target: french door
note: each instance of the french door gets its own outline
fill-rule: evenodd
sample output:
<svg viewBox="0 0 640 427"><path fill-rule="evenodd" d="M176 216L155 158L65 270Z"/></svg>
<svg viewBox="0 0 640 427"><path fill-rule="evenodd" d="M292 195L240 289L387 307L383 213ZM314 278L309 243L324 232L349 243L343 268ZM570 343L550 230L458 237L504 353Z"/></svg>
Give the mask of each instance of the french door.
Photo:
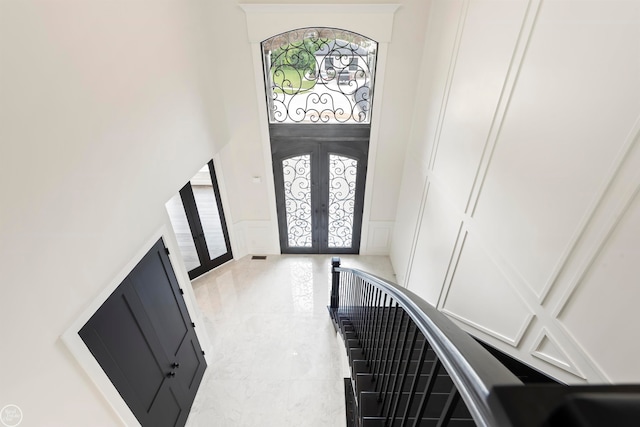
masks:
<svg viewBox="0 0 640 427"><path fill-rule="evenodd" d="M289 140L272 138L272 152L281 249L282 253L359 253L368 145L368 140L339 140L307 137L293 143Z"/></svg>
<svg viewBox="0 0 640 427"><path fill-rule="evenodd" d="M183 260L191 279L195 278L233 258L218 186L212 160L210 161L168 202L166 206L178 243Z"/></svg>

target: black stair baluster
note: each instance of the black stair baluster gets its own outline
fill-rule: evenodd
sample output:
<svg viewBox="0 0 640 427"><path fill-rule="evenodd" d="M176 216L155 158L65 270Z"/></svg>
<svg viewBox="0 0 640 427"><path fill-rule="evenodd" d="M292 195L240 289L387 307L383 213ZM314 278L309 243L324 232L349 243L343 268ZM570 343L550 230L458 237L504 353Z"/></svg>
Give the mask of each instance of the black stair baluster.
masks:
<svg viewBox="0 0 640 427"><path fill-rule="evenodd" d="M411 319L407 316L405 311L402 309L397 339L396 340L394 352L394 361L396 352L397 354L398 345L400 345L400 351L398 354L398 360L393 375L393 380L391 380L387 383L387 387L391 385L390 391L384 393L386 397L387 393L390 397L387 406L385 401L382 407L386 407L385 414L385 420L388 424L391 410L396 401L400 399L403 390L399 390L396 394L396 386L399 379L400 370L404 356ZM406 317L407 321L403 331L402 331L405 318ZM393 423L393 419L391 419L391 423Z"/></svg>
<svg viewBox="0 0 640 427"><path fill-rule="evenodd" d="M349 276L350 286L350 312L349 319L350 319L355 333L357 338L357 325L355 319L355 297L356 293L355 286L355 277L352 275Z"/></svg>
<svg viewBox="0 0 640 427"><path fill-rule="evenodd" d="M386 307L388 295L381 292L383 297L382 305L379 304L377 309L379 314L378 332L376 339L374 356L373 361L373 367L374 376L371 380L376 380L379 375L379 370L382 363L382 357L383 345L389 321L389 316L384 307Z"/></svg>
<svg viewBox="0 0 640 427"><path fill-rule="evenodd" d="M444 427L448 426L450 420L451 420L453 413L460 398L460 394L454 384L451 390L440 417L438 423L436 427Z"/></svg>
<svg viewBox="0 0 640 427"><path fill-rule="evenodd" d="M373 304L374 306L376 288L368 282L367 303L366 328L366 334L365 338L367 343L367 359L371 360L373 356L373 337L374 329Z"/></svg>
<svg viewBox="0 0 640 427"><path fill-rule="evenodd" d="M350 320L350 315L349 311L350 303L350 296L351 292L349 275L346 273L341 273L342 279L342 284L344 294L343 295L343 307L344 315L345 319Z"/></svg>
<svg viewBox="0 0 640 427"><path fill-rule="evenodd" d="M400 427L406 427L411 408L415 399L417 389L420 379L428 351L429 347L428 341L424 337L424 343L420 352L417 368L410 388L408 401L405 410Z"/></svg>
<svg viewBox="0 0 640 427"><path fill-rule="evenodd" d="M352 323L354 326L354 330L356 334L356 337L359 341L359 336L358 317L357 319L358 313L358 303L357 305L358 297L358 278L353 276L353 287L352 291L353 293L352 298L353 302L352 313Z"/></svg>
<svg viewBox="0 0 640 427"><path fill-rule="evenodd" d="M360 346L364 355L365 341L365 337L364 339L365 331L364 311L365 305L364 301L365 299L365 289L366 283L361 279L359 279L359 299L358 303L359 311L360 337L359 338Z"/></svg>
<svg viewBox="0 0 640 427"><path fill-rule="evenodd" d="M356 338L358 338L358 320L356 317L356 306L357 284L356 277L352 275L350 278L351 280L351 314L349 317L351 320L351 325L353 326L353 330L356 335Z"/></svg>
<svg viewBox="0 0 640 427"><path fill-rule="evenodd" d="M389 361L390 345L386 345L391 342L391 336L395 327L396 313L396 306L391 306L396 302L391 298L389 298L390 301L388 309L386 305L383 307L383 311L387 313L387 321L384 332L383 339L381 343L381 353L380 364L377 369L381 371L382 381L377 383L375 390L381 393L383 389L383 386L387 378L386 376L387 368L389 365ZM380 393L378 399L380 402ZM388 322L390 318L392 322Z"/></svg>
<svg viewBox="0 0 640 427"><path fill-rule="evenodd" d="M362 345L363 353L368 360L369 358L368 333L369 328L368 317L368 308L369 300L368 302L369 294L369 284L367 281L363 281L362 310L363 332L362 341Z"/></svg>
<svg viewBox="0 0 640 427"><path fill-rule="evenodd" d="M441 362L437 356L436 357L430 373L425 390L420 402L413 425L413 427L417 427L420 425L422 417L426 408L427 403L435 385L436 380L441 366Z"/></svg>
<svg viewBox="0 0 640 427"><path fill-rule="evenodd" d="M364 290L366 283L360 277L359 281L358 300L359 323L360 333L359 340L360 346L364 355L365 341L364 337L365 331L364 311L365 303L364 305L365 294Z"/></svg>
<svg viewBox="0 0 640 427"><path fill-rule="evenodd" d="M412 335L411 342L402 374L400 377L399 394L398 392L399 397L395 401L391 412L390 419L392 420L392 424L396 416L400 400L400 396L402 396L402 392L404 388L405 382L408 375L409 367L411 363L412 359L413 352L415 348L416 343L418 334L417 326L413 331ZM413 324L411 318L409 318L407 324L407 333L409 329L409 326ZM405 340L407 335L405 332ZM406 414L407 409L405 409Z"/></svg>
<svg viewBox="0 0 640 427"><path fill-rule="evenodd" d="M383 387L381 389L378 397L378 401L382 403L380 410L380 416L382 413L382 409L384 408L391 378L393 369L393 364L395 363L399 342L399 338L400 332L402 325L402 321L404 318L404 310L396 304L394 312L394 324L396 319L397 315L398 308L400 308L401 316L397 331L393 330L393 336L390 337L389 344L389 348L391 351L391 339L395 336L395 343L393 346L393 350L390 357L388 359L391 363L388 364L388 370L386 370Z"/></svg>
<svg viewBox="0 0 640 427"><path fill-rule="evenodd" d="M376 371L376 365L380 366L377 358L381 357L381 340L384 334L383 325L385 319L384 310L381 306L381 299L383 299L382 303L383 307L386 303L387 295L378 289L376 301L374 326L375 330L374 342L373 363L371 367L372 377L372 381L378 380L377 379L379 372Z"/></svg>

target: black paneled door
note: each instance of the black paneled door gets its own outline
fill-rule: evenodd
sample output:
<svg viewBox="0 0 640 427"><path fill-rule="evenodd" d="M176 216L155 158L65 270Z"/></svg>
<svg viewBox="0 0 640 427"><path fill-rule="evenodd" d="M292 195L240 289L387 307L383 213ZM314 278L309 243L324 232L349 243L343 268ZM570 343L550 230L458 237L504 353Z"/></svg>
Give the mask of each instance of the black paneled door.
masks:
<svg viewBox="0 0 640 427"><path fill-rule="evenodd" d="M78 333L143 427L184 426L206 366L204 356L195 332L163 242L160 239Z"/></svg>

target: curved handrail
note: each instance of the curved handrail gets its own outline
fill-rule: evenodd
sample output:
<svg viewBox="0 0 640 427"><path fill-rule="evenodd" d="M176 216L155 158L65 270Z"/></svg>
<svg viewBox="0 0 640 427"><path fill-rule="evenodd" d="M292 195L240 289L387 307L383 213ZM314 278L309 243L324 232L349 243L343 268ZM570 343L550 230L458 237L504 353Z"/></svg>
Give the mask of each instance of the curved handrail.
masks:
<svg viewBox="0 0 640 427"><path fill-rule="evenodd" d="M522 385L521 381L477 342L442 313L414 293L382 278L357 269L339 267L333 262L334 273L347 272L364 280L387 293L404 309L427 339L453 381L477 425L490 427L506 425L503 414L496 414L489 402L489 395L494 386L509 386Z"/></svg>

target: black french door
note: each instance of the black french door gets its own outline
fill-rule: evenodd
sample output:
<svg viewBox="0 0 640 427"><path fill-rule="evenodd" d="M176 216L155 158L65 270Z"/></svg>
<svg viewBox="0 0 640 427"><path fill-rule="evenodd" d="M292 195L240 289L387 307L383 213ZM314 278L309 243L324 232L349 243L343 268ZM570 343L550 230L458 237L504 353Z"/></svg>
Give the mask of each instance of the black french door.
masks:
<svg viewBox="0 0 640 427"><path fill-rule="evenodd" d="M319 134L307 131L306 136L278 135L278 131L273 131L271 140L281 251L283 253L359 253L368 148L368 127L366 138Z"/></svg>
<svg viewBox="0 0 640 427"><path fill-rule="evenodd" d="M167 208L178 243L182 257L191 280L232 259L233 257L214 168L211 160L181 189L179 193L167 203Z"/></svg>

